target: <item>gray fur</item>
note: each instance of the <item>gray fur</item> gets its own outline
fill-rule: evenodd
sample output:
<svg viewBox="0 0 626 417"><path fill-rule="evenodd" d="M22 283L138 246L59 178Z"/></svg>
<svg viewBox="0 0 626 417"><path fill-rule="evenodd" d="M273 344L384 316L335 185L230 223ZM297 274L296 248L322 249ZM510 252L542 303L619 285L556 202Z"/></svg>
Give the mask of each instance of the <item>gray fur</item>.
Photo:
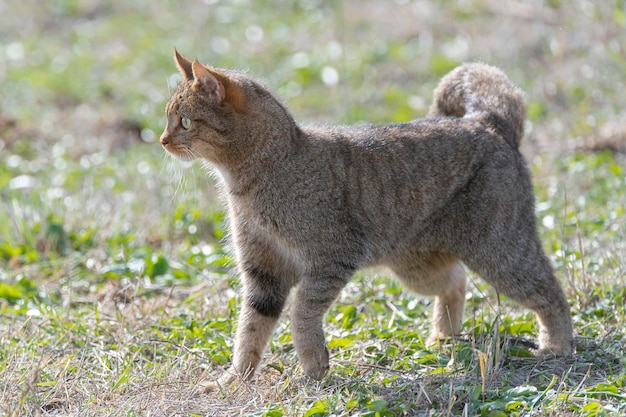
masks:
<svg viewBox="0 0 626 417"><path fill-rule="evenodd" d="M517 148L522 137L526 111L522 92L498 69L482 64L465 64L444 77L436 90L428 118L387 126L340 127L303 127L298 125L283 105L264 87L243 73L204 67L177 54L177 62L185 78L167 106L168 124L160 140L165 150L183 159L202 158L213 165L222 178L228 209L232 239L243 287L243 306L237 329L232 367L216 382L204 383L206 390L230 384L238 378L253 376L291 288L298 288L291 313L294 344L305 374L320 380L330 367L322 328L323 316L356 269L372 265L387 265L411 291L436 297L430 343L461 332L466 283L464 263L502 293L535 312L541 325L538 354L571 355L573 343L569 306L537 237L532 184L526 164ZM180 125L181 116L192 120L188 131Z"/></svg>

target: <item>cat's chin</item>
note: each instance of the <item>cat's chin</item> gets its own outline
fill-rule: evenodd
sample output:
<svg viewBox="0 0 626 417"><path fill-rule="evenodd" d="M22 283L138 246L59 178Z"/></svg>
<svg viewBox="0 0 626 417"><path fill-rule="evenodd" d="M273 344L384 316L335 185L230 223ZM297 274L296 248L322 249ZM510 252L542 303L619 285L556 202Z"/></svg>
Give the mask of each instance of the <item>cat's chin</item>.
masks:
<svg viewBox="0 0 626 417"><path fill-rule="evenodd" d="M169 154L175 158L176 159L183 162L190 162L196 159L197 159L194 155L187 153L178 153L167 150Z"/></svg>

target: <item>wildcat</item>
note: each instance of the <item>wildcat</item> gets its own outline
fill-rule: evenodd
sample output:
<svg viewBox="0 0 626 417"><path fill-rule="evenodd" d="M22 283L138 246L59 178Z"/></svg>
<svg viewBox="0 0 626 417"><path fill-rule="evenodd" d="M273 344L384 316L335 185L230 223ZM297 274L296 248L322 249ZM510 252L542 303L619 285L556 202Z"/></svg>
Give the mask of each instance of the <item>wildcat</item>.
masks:
<svg viewBox="0 0 626 417"><path fill-rule="evenodd" d="M477 63L464 64L441 79L427 118L387 126L331 127L307 127L299 125L268 89L242 72L210 68L175 53L175 61L184 78L166 106L167 125L159 141L165 150L181 160L204 159L215 169L225 192L233 245L243 288L241 310L234 343L233 364L217 381L203 382L206 391L230 384L238 378L252 377L292 288L297 288L291 312L293 341L305 375L320 380L330 368L322 325L325 313L356 270L369 265L387 265L407 288L418 293L435 297L430 342L460 333L465 299L467 266L505 295L537 313L540 326L538 354L570 355L574 349L569 305L538 240L531 177L518 147L523 136L526 111L523 93L497 68Z"/></svg>

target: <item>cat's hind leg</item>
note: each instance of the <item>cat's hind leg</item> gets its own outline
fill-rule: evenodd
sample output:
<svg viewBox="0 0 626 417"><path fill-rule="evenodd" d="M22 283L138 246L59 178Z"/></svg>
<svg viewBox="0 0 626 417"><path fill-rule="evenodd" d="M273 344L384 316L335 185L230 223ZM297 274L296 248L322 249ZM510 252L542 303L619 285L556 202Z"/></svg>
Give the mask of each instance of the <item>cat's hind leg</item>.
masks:
<svg viewBox="0 0 626 417"><path fill-rule="evenodd" d="M569 306L563 290L554 273L537 234L532 183L521 158L507 161L501 152L496 159L482 167L464 190L441 213L441 219L430 229L424 231L424 235L436 240L460 257L466 266L476 272L499 292L536 313L540 326L538 354L571 355L574 348L573 332ZM442 240L442 236L455 236L455 239Z"/></svg>
<svg viewBox="0 0 626 417"><path fill-rule="evenodd" d="M467 277L463 266L459 261L440 272L439 279L448 283L435 297L435 301L433 310L431 334L427 340L427 344L431 345L436 343L441 339L454 336L460 334L463 322L463 316L465 304Z"/></svg>
<svg viewBox="0 0 626 417"><path fill-rule="evenodd" d="M509 247L501 242L486 245L483 254L473 254L466 258L466 265L477 272L499 292L536 313L540 326L538 355L550 354L567 356L572 354L574 350L573 332L569 305L562 289L554 274L547 258L543 253L540 242L534 236L527 241L521 243L516 247ZM484 261L489 258L489 262Z"/></svg>
<svg viewBox="0 0 626 417"><path fill-rule="evenodd" d="M435 296L432 320L432 330L426 344L433 344L444 338L460 334L462 324L465 301L466 285L467 280L465 270L461 262L452 255L439 253L415 252L396 260L392 268L401 282L409 289L422 295Z"/></svg>

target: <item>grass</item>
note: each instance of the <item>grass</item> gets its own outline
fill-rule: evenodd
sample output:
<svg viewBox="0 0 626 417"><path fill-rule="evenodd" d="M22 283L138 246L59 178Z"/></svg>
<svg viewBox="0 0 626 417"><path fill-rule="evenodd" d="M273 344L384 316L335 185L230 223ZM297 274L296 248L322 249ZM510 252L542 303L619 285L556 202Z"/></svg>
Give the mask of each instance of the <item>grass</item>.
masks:
<svg viewBox="0 0 626 417"><path fill-rule="evenodd" d="M619 39L626 23L623 2L550 1L545 4L478 2L277 1L266 3L212 1L196 3L63 0L48 3L12 2L0 16L0 379L0 415L255 416L548 415L620 416L626 413L625 337L626 205L623 74L626 63ZM224 239L227 227L212 181L198 165L183 166L166 158L156 141L164 125L163 107L178 78L171 56L173 48L219 66L244 68L261 77L280 95L299 120L349 123L402 121L425 114L438 78L463 60L485 60L501 66L529 94L529 131L523 148L535 176L537 209L542 239L571 302L578 352L572 359L534 358L529 353L537 331L535 318L473 277L468 295L464 336L433 349L424 345L431 302L403 290L381 270L359 272L331 309L324 324L331 355L331 374L321 382L306 381L297 362L287 317L281 319L256 380L231 392L205 395L195 391L198 380L219 375L229 363L238 307L238 283Z"/></svg>

